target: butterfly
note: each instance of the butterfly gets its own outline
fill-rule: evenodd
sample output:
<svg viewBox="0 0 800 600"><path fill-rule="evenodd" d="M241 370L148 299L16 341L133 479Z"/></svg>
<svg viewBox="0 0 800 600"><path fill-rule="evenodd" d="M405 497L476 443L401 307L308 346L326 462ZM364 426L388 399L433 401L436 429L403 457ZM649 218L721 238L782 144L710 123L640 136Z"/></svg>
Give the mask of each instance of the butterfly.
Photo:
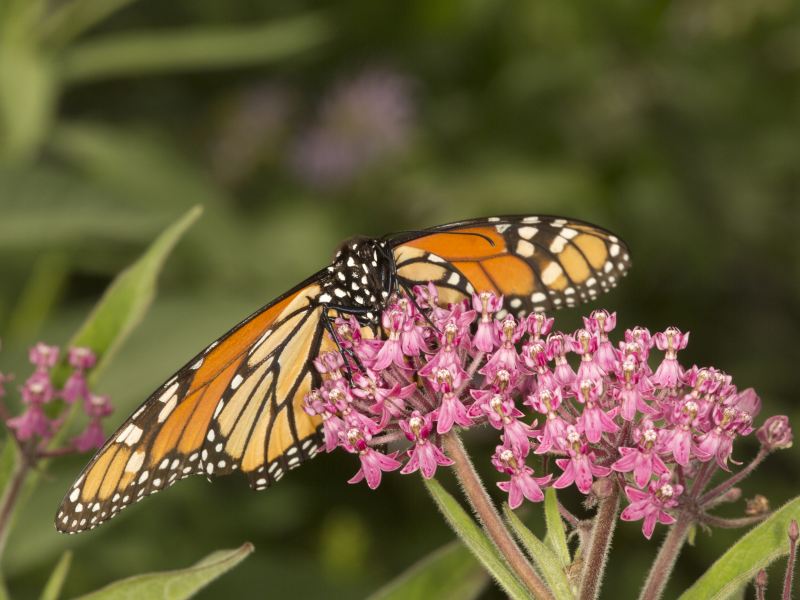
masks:
<svg viewBox="0 0 800 600"><path fill-rule="evenodd" d="M321 352L339 349L333 325L335 317L353 315L366 336L377 332L380 313L394 294L408 292L416 285L434 282L442 305L458 302L477 292L488 291L504 295L508 306L518 317L533 311L551 310L591 300L614 286L630 267L629 250L618 237L594 225L565 218L538 216L511 216L476 219L378 238L355 238L343 244L330 264L239 323L187 363L151 395L102 446L66 494L55 519L57 530L71 534L90 529L117 515L125 507L190 475L220 476L241 470L252 488L261 490L315 455L321 447L321 417L308 415L302 408L305 395L320 383L312 362Z"/></svg>

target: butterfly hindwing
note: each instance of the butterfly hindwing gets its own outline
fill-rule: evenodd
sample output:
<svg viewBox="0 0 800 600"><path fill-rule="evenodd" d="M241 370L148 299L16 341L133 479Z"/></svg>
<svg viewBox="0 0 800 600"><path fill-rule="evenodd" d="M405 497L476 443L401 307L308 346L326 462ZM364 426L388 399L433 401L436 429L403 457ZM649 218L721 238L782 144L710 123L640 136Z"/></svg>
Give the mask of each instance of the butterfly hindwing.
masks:
<svg viewBox="0 0 800 600"><path fill-rule="evenodd" d="M57 529L71 533L93 528L118 513L122 508L192 474L218 475L240 470L245 473L252 487L262 489L315 454L319 445L321 418L308 415L302 408L303 396L319 381L310 361L321 351L335 347L321 317L323 309L317 302L320 288L312 279L255 313L202 352L155 392L104 444L66 495L56 518Z"/></svg>
<svg viewBox="0 0 800 600"><path fill-rule="evenodd" d="M394 240L394 253L399 281L407 287L433 280L439 289L440 299L443 303L458 301L477 291L491 291L504 295L511 310L520 315L533 311L551 310L592 300L600 293L614 287L630 266L629 252L624 243L612 234L598 227L575 220L543 217L494 217L444 225L414 234L400 236Z"/></svg>

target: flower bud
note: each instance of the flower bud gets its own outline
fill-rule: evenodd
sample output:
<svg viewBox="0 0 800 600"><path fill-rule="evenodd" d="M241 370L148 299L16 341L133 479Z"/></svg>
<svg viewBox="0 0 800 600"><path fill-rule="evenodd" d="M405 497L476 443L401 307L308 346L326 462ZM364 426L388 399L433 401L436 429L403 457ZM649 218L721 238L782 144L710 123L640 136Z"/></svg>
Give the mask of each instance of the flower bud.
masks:
<svg viewBox="0 0 800 600"><path fill-rule="evenodd" d="M781 415L770 416L757 431L757 436L762 445L765 450L770 451L781 449L786 449L792 446L793 439L792 430L787 416Z"/></svg>

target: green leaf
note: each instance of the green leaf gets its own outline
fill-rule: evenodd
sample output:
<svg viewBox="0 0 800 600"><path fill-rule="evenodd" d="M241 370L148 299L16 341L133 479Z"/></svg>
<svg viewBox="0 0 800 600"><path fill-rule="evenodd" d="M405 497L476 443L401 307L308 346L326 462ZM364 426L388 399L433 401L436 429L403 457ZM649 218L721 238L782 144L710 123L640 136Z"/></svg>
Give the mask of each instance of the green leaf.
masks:
<svg viewBox="0 0 800 600"><path fill-rule="evenodd" d="M185 232L202 213L202 207L196 206L163 232L137 261L119 274L106 291L87 319L69 343L70 348L78 346L91 348L98 357L98 365L92 370L91 378L95 379L109 361L122 342L142 319L155 294L157 278L168 255ZM66 377L66 368L62 366L54 376L55 385L60 385Z"/></svg>
<svg viewBox="0 0 800 600"><path fill-rule="evenodd" d="M65 551L52 573L40 597L41 600L57 600L60 596L62 588L70 567L72 559L72 552Z"/></svg>
<svg viewBox="0 0 800 600"><path fill-rule="evenodd" d="M557 495L555 490L551 487L545 490L545 516L547 531L545 538L545 542L555 553L561 563L562 567L566 567L570 564L571 559L567 543L566 534L563 521L559 512Z"/></svg>
<svg viewBox="0 0 800 600"><path fill-rule="evenodd" d="M369 600L403 600L409 598L435 598L445 600L467 600L478 597L488 583L488 576L465 546L459 541L455 541L436 550L413 565L401 575L369 597Z"/></svg>
<svg viewBox="0 0 800 600"><path fill-rule="evenodd" d="M536 564L537 568L544 578L554 596L558 600L571 600L574 596L562 563L557 554L552 550L550 546L543 542L522 522L508 505L504 504L503 508L505 516L518 538Z"/></svg>
<svg viewBox="0 0 800 600"><path fill-rule="evenodd" d="M134 0L72 0L54 7L41 26L41 36L49 46L61 46L69 42L85 31L104 20L132 2Z"/></svg>
<svg viewBox="0 0 800 600"><path fill-rule="evenodd" d="M10 436L6 435L0 455L0 497L4 494L14 472L17 464L17 458L18 452L16 443L12 440Z"/></svg>
<svg viewBox="0 0 800 600"><path fill-rule="evenodd" d="M687 590L680 596L680 600L703 600L727 597L754 577L757 572L789 551L788 529L791 519L800 520L800 496L789 502L763 522L743 536L727 551Z"/></svg>
<svg viewBox="0 0 800 600"><path fill-rule="evenodd" d="M32 158L46 134L52 119L56 94L55 77L50 62L28 40L14 41L10 38L5 41L0 41L0 128L3 134L0 140L0 159L12 163L23 162Z"/></svg>
<svg viewBox="0 0 800 600"><path fill-rule="evenodd" d="M261 24L231 27L203 28L198 27L154 32L116 34L100 37L68 49L63 56L63 76L67 82L81 82L111 77L139 76L149 74L207 70L256 65L282 60L315 47L330 39L330 29L326 21L318 15L309 14Z"/></svg>
<svg viewBox="0 0 800 600"><path fill-rule="evenodd" d="M528 594L501 556L496 548L462 507L435 479L424 480L426 487L449 524L467 547L511 598L518 599L528 598Z"/></svg>
<svg viewBox="0 0 800 600"><path fill-rule="evenodd" d="M181 600L190 597L207 585L243 561L253 550L252 544L246 543L238 549L217 551L211 554L194 565L185 569L144 574L117 581L96 591L80 597L80 600L131 600L142 598L153 600Z"/></svg>

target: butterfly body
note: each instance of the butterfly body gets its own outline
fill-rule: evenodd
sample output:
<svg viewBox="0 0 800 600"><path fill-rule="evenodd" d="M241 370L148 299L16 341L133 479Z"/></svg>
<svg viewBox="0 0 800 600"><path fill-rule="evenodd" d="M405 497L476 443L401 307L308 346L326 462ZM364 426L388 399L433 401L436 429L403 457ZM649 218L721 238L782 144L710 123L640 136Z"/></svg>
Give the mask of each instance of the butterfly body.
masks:
<svg viewBox="0 0 800 600"><path fill-rule="evenodd" d="M474 293L488 291L504 296L511 311L519 317L531 312L574 306L614 287L629 267L628 249L616 236L594 225L561 217L509 216L469 220L380 238L354 238L341 245L331 264L246 318L188 362L152 394L107 440L66 494L56 517L56 529L69 534L91 529L118 514L125 507L190 475L218 476L241 471L253 489L264 489L316 454L321 446L322 417L304 412L303 402L310 389L318 387L321 379L311 362L322 352L340 349L333 322L339 316L354 315L366 336L376 334L381 312L393 294L410 290L416 285L433 283L441 305L462 301Z"/></svg>
<svg viewBox="0 0 800 600"><path fill-rule="evenodd" d="M345 314L354 314L362 325L377 325L380 311L384 308L396 285L396 269L390 246L386 241L361 237L356 237L344 243L336 253L333 263L326 269L326 275L321 284L322 292L319 298L319 302L329 308Z"/></svg>

